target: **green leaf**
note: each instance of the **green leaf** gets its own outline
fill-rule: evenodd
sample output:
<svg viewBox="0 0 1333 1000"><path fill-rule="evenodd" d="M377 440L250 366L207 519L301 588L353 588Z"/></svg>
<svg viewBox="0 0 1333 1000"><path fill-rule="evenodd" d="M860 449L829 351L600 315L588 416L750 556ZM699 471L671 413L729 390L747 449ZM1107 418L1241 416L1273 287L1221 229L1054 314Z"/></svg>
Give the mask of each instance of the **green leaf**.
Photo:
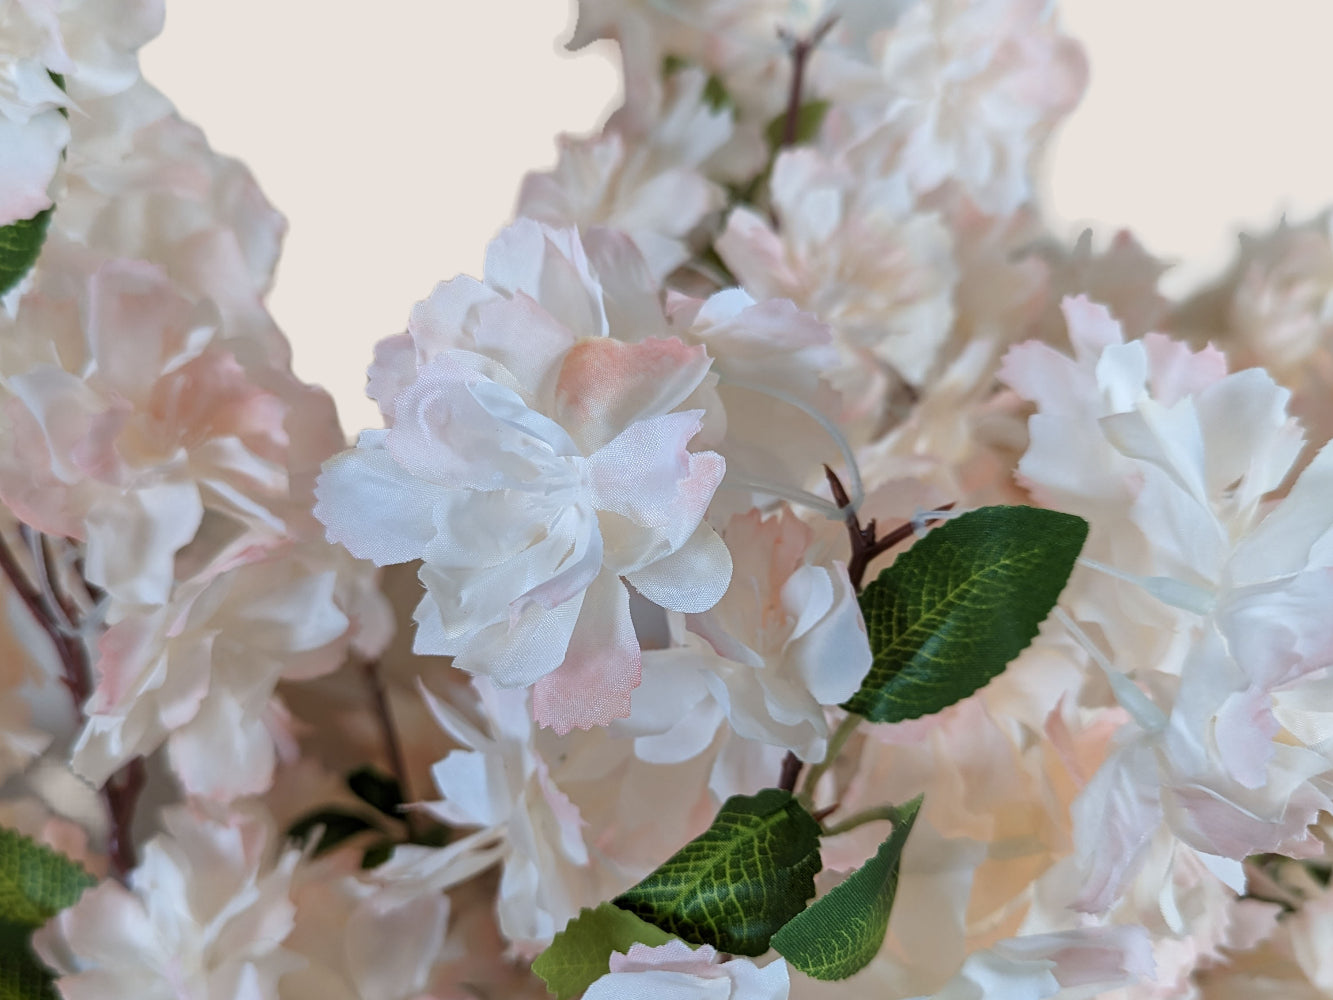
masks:
<svg viewBox="0 0 1333 1000"><path fill-rule="evenodd" d="M22 938L3 934L0 938L0 1000L60 1000L54 985L54 977L34 955L25 934Z"/></svg>
<svg viewBox="0 0 1333 1000"><path fill-rule="evenodd" d="M771 935L802 909L814 893L814 877L820 869L819 825L786 790L766 789L753 796L734 796L724 803L710 828L675 854L649 876L612 902L690 943L709 944L732 954L755 956L767 950Z"/></svg>
<svg viewBox="0 0 1333 1000"><path fill-rule="evenodd" d="M380 812L397 820L404 819L398 808L403 804L404 798L398 780L369 766L363 766L351 772L346 779L346 783L353 793Z"/></svg>
<svg viewBox="0 0 1333 1000"><path fill-rule="evenodd" d="M875 660L860 689L844 707L875 722L896 722L936 713L968 696L997 676L1030 643L1060 595L1086 538L1088 523L1073 515L1022 506L994 506L967 513L935 529L896 559L861 595L860 602Z"/></svg>
<svg viewBox="0 0 1333 1000"><path fill-rule="evenodd" d="M337 809L322 809L310 813L293 823L287 832L287 837L300 841L307 840L316 827L323 827L322 833L313 854L318 856L331 850L350 838L365 831L382 832L376 822L361 815Z"/></svg>
<svg viewBox="0 0 1333 1000"><path fill-rule="evenodd" d="M798 109L795 136L791 145L810 144L817 135L830 106L828 100L816 99L805 103ZM787 113L784 111L770 120L765 129L765 135L770 146L775 150L785 145L786 125Z"/></svg>
<svg viewBox="0 0 1333 1000"><path fill-rule="evenodd" d="M817 980L844 980L864 968L878 952L884 941L897 889L902 852L920 809L922 798L918 797L901 807L893 830L873 858L780 929L772 938L772 946L798 969Z"/></svg>
<svg viewBox="0 0 1333 1000"><path fill-rule="evenodd" d="M363 870L373 869L386 862L392 854L397 842L391 838L386 837L375 841L364 850L360 866Z"/></svg>
<svg viewBox="0 0 1333 1000"><path fill-rule="evenodd" d="M95 884L97 879L72 860L10 829L0 827L0 922L29 927L39 927L56 913L77 901L85 889Z"/></svg>
<svg viewBox="0 0 1333 1000"><path fill-rule="evenodd" d="M25 276L35 263L42 247L54 208L50 207L31 218L0 227L0 296L8 293Z"/></svg>
<svg viewBox="0 0 1333 1000"><path fill-rule="evenodd" d="M604 903L594 909L585 908L556 935L551 944L532 964L532 971L541 978L558 1000L568 1000L579 995L609 970L609 958L613 952L627 953L634 942L656 947L671 941L671 935L610 903Z"/></svg>

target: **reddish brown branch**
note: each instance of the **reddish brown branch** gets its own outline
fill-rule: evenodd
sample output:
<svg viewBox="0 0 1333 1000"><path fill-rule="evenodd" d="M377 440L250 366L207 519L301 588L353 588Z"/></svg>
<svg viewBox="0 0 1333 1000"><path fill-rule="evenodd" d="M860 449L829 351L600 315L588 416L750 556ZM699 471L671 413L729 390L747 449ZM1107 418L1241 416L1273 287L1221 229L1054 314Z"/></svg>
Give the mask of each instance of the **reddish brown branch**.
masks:
<svg viewBox="0 0 1333 1000"><path fill-rule="evenodd" d="M847 510L845 521L851 544L851 557L848 563L848 575L854 589L859 593L863 588L865 573L871 561L911 537L915 531L912 522L905 523L882 537L878 537L876 523L873 518L863 526L855 510L851 508L849 498L840 480L830 467L825 465L826 475L834 501L839 508ZM935 524L940 518L926 519L925 524ZM951 503L939 508L943 510L951 509L955 504Z"/></svg>
<svg viewBox="0 0 1333 1000"><path fill-rule="evenodd" d="M78 632L77 609L60 591L53 558L47 539L39 535L33 537L31 546L35 572L41 585L34 585L0 533L0 568L32 616L51 641L62 667L61 681L70 693L79 723L86 721L84 708L92 693L92 669L84 639ZM112 870L121 881L136 865L136 854L132 834L133 819L138 799L146 779L143 759L135 758L108 780L100 791L108 812L108 837L107 850Z"/></svg>
<svg viewBox="0 0 1333 1000"><path fill-rule="evenodd" d="M780 33L789 46L792 62L792 72L781 144L782 149L795 144L799 135L800 116L803 100L805 70L810 56L836 24L837 17L828 17L815 27L811 34L802 38L795 38L784 31Z"/></svg>

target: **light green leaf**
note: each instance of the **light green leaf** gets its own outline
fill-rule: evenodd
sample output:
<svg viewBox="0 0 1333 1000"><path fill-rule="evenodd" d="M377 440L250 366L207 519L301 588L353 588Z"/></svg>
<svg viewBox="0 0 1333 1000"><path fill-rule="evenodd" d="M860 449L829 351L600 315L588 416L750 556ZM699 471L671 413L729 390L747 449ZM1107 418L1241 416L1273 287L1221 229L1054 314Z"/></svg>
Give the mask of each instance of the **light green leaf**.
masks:
<svg viewBox="0 0 1333 1000"><path fill-rule="evenodd" d="M1087 535L1088 523L1073 515L1022 506L994 506L967 513L935 529L901 555L861 595L860 602L875 660L860 689L844 707L875 722L897 722L936 713L974 693L996 676L1031 642L1063 589Z"/></svg>
<svg viewBox="0 0 1333 1000"><path fill-rule="evenodd" d="M755 956L766 952L772 934L803 909L814 893L814 877L820 869L819 824L784 790L766 789L753 796L734 796L724 803L710 828L683 848L642 881L613 902L690 943L709 944L732 954Z"/></svg>
<svg viewBox="0 0 1333 1000"><path fill-rule="evenodd" d="M62 909L74 903L85 889L95 884L97 880L74 861L10 829L0 827L0 922L34 928L43 924Z"/></svg>
<svg viewBox="0 0 1333 1000"><path fill-rule="evenodd" d="M27 220L20 220L5 226L0 226L0 295L4 295L19 283L36 262L44 241L54 207L50 207Z"/></svg>
<svg viewBox="0 0 1333 1000"><path fill-rule="evenodd" d="M891 834L883 843L874 857L781 928L772 938L772 946L795 967L813 978L824 980L843 980L864 968L879 951L886 935L898 883L902 852L923 800L919 797L898 808L898 818Z"/></svg>
<svg viewBox="0 0 1333 1000"><path fill-rule="evenodd" d="M580 994L599 978L609 972L609 959L613 952L627 953L633 944L640 943L656 947L671 941L673 936L610 903L604 903L594 909L585 908L556 935L551 944L532 964L532 971L546 983L548 990L560 1000L567 1000Z"/></svg>

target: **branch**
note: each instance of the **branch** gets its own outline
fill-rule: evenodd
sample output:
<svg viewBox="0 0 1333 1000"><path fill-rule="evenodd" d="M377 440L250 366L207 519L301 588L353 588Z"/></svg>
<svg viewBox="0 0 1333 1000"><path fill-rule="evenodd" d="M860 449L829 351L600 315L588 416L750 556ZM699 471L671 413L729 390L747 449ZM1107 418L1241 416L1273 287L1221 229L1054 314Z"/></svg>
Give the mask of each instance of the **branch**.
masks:
<svg viewBox="0 0 1333 1000"><path fill-rule="evenodd" d="M848 563L848 573L851 584L858 594L863 588L865 573L871 561L911 537L914 532L914 526L910 521L893 530L881 538L877 536L876 522L872 519L863 527L840 480L830 467L825 465L826 476L835 502L839 508L847 511L845 520L851 544L851 557ZM952 509L954 502L938 508L942 510ZM927 519L926 524L936 523L940 518Z"/></svg>
<svg viewBox="0 0 1333 1000"><path fill-rule="evenodd" d="M837 16L829 16L819 23L809 35L803 38L794 38L788 31L780 30L779 35L789 46L793 64L789 93L780 148L790 147L795 144L799 132L800 112L803 101L804 78L806 65L810 56L836 24Z"/></svg>
<svg viewBox="0 0 1333 1000"><path fill-rule="evenodd" d="M92 672L86 645L76 620L77 608L58 590L54 562L47 538L24 526L20 528L29 542L39 586L33 584L0 533L0 568L32 616L51 641L62 665L61 681L70 692L79 724L86 722L84 708L92 693ZM138 799L146 780L144 761L137 756L110 778L100 791L108 812L107 852L113 873L122 881L136 865L136 854L132 834L133 819Z"/></svg>
<svg viewBox="0 0 1333 1000"><path fill-rule="evenodd" d="M845 833L868 823L878 821L888 821L896 825L899 821L898 809L892 805L886 805L869 809L856 813L842 821L824 828L821 836L830 837Z"/></svg>
<svg viewBox="0 0 1333 1000"><path fill-rule="evenodd" d="M396 780L405 802L414 801L410 788L409 776L401 743L392 715L378 660L362 663L362 673L371 696L372 705L380 730L385 752L392 775ZM421 832L419 828L418 813L408 809L403 817L410 837L415 837Z"/></svg>

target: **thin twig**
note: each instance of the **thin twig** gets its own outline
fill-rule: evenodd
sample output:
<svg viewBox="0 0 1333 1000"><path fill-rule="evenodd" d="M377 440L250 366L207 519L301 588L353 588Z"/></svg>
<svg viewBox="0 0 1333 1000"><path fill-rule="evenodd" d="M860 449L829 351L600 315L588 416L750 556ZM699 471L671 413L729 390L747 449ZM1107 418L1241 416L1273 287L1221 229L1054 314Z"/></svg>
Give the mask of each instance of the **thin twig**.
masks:
<svg viewBox="0 0 1333 1000"><path fill-rule="evenodd" d="M848 562L848 575L853 587L858 593L863 589L865 573L871 561L914 535L914 525L909 522L881 537L877 536L876 522L873 518L863 526L840 479L829 466L825 465L825 470L835 504L847 511L845 519L851 544L851 557ZM951 503L938 508L943 511L952 509L955 504ZM925 524L934 524L940 518L927 519Z"/></svg>
<svg viewBox="0 0 1333 1000"><path fill-rule="evenodd" d="M36 576L41 582L40 589L33 584L19 564L4 537L0 533L0 567L35 620L51 640L62 666L61 681L70 692L79 724L86 722L85 706L92 693L92 672L86 645L75 621L77 610L69 604L58 589L50 550L41 535L29 536ZM136 757L108 779L101 792L108 814L107 852L113 873L122 880L137 866L132 830L135 808L146 779L143 759Z"/></svg>
<svg viewBox="0 0 1333 1000"><path fill-rule="evenodd" d="M369 691L380 730L386 756L393 776L396 780L405 802L413 801L405 758L377 660L363 662L361 669ZM420 831L418 827L418 813L409 809L403 818L410 836L415 837Z"/></svg>
<svg viewBox="0 0 1333 1000"><path fill-rule="evenodd" d="M845 833L868 823L878 821L889 821L896 825L899 820L897 807L890 805L871 808L857 813L840 822L825 828L821 836L830 837Z"/></svg>
<svg viewBox="0 0 1333 1000"><path fill-rule="evenodd" d="M826 17L807 37L794 39L787 31L780 32L781 37L789 44L792 61L792 74L784 122L781 147L789 147L795 144L799 135L800 113L802 108L805 70L810 56L836 24L837 16Z"/></svg>
<svg viewBox="0 0 1333 1000"><path fill-rule="evenodd" d="M107 848L112 870L122 881L137 866L136 853L132 833L133 820L138 799L146 782L146 770L142 757L136 757L108 779L102 791L107 804L110 819Z"/></svg>
<svg viewBox="0 0 1333 1000"><path fill-rule="evenodd" d="M32 583L18 562L4 537L0 533L0 568L30 613L51 641L62 664L62 682L70 692L81 722L83 706L91 694L91 677L87 662L86 651L81 641L63 631L48 611L42 595Z"/></svg>
<svg viewBox="0 0 1333 1000"><path fill-rule="evenodd" d="M801 788L797 796L808 808L812 807L817 785L822 777L833 764L856 729L863 720L861 716L854 713L849 713L830 736L823 760L807 770L801 783Z"/></svg>

